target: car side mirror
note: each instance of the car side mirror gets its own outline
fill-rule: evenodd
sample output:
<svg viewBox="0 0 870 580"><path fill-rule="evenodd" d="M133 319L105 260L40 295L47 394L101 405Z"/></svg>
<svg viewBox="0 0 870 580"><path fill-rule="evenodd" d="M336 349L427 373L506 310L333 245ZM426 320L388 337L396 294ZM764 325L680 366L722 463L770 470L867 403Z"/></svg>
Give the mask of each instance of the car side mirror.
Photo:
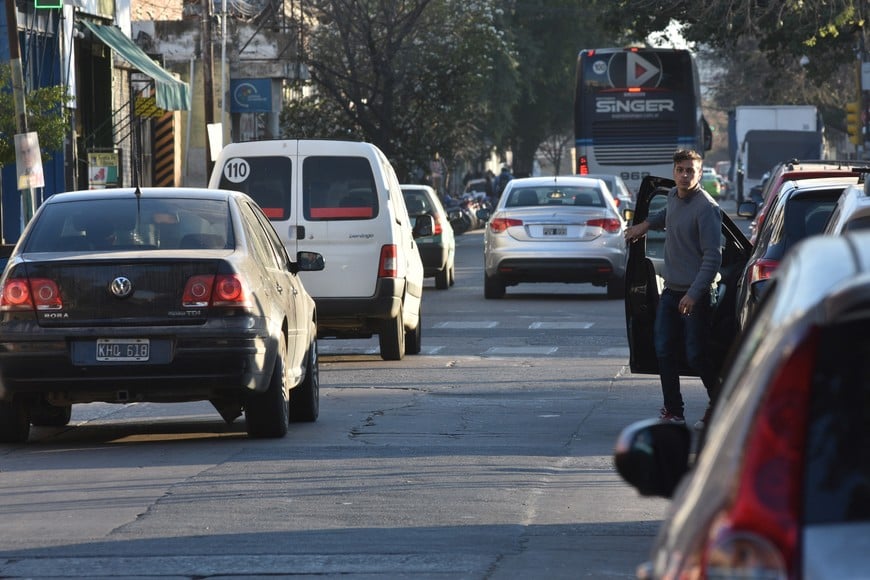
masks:
<svg viewBox="0 0 870 580"><path fill-rule="evenodd" d="M744 218L751 219L756 217L758 209L758 204L753 201L743 201L739 206L737 211L737 215Z"/></svg>
<svg viewBox="0 0 870 580"><path fill-rule="evenodd" d="M301 271L320 271L324 269L325 265L324 259L322 255L316 252L306 251L297 252L296 262L290 264L290 268L293 273L297 273Z"/></svg>
<svg viewBox="0 0 870 580"><path fill-rule="evenodd" d="M434 217L428 214L423 214L416 216L413 229L413 237L417 238L425 236L430 236L434 234Z"/></svg>
<svg viewBox="0 0 870 580"><path fill-rule="evenodd" d="M685 424L663 423L657 419L649 419L631 424L620 433L614 453L615 466L621 477L642 495L671 498L682 477L687 473L691 444L691 434Z"/></svg>

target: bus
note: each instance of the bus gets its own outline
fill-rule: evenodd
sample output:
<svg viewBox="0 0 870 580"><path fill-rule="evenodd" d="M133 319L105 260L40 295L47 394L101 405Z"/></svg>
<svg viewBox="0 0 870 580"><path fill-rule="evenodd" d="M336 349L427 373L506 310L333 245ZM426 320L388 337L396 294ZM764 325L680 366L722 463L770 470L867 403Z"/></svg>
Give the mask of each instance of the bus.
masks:
<svg viewBox="0 0 870 580"><path fill-rule="evenodd" d="M673 154L677 149L694 149L702 155L712 147L712 132L702 113L697 66L693 54L684 49L640 48L638 47L585 49L580 52L577 61L574 104L575 152L575 174L603 173L620 175L635 195L643 178L648 175L672 178Z"/></svg>

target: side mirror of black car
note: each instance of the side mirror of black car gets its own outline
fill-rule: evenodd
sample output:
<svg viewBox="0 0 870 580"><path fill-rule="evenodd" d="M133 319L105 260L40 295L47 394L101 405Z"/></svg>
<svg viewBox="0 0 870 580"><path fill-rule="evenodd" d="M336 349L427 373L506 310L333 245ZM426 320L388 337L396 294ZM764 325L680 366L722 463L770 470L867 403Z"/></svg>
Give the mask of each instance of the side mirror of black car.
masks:
<svg viewBox="0 0 870 580"><path fill-rule="evenodd" d="M301 271L320 271L324 269L325 265L324 259L322 255L316 252L306 251L299 251L297 254L296 262L290 262L290 269L293 273L297 273Z"/></svg>
<svg viewBox="0 0 870 580"><path fill-rule="evenodd" d="M642 495L671 498L679 482L688 470L691 441L691 434L685 424L664 423L655 418L631 424L622 431L617 441L614 458L616 468L621 477Z"/></svg>
<svg viewBox="0 0 870 580"><path fill-rule="evenodd" d="M757 214L758 208L758 204L753 201L743 201L739 206L737 212L737 216L745 218L750 219L754 218Z"/></svg>
<svg viewBox="0 0 870 580"><path fill-rule="evenodd" d="M430 236L434 234L434 217L428 214L421 214L416 217L413 229L413 237L416 238L426 236Z"/></svg>

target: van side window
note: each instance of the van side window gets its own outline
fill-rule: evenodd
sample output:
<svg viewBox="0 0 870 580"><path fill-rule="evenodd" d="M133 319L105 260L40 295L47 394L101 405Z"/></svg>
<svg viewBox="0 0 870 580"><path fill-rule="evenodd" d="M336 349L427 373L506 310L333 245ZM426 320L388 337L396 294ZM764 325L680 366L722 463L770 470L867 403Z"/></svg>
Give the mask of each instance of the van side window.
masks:
<svg viewBox="0 0 870 580"><path fill-rule="evenodd" d="M219 188L238 191L245 193L255 200L269 219L283 221L290 217L291 207L292 160L284 156L253 156L245 158L238 157L227 160L223 168Z"/></svg>
<svg viewBox="0 0 870 580"><path fill-rule="evenodd" d="M374 177L369 161L363 157L351 157L311 156L303 160L303 198L304 218L309 221L332 220L351 220L372 219L379 214L379 204Z"/></svg>

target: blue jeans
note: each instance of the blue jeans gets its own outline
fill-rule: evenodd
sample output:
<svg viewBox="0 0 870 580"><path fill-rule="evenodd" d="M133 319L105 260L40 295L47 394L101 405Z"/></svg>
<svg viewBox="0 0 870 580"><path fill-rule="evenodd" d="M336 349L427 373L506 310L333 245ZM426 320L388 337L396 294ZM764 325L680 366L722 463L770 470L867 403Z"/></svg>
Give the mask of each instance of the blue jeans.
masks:
<svg viewBox="0 0 870 580"><path fill-rule="evenodd" d="M707 391L709 398L712 402L717 382L717 376L709 355L708 338L711 331L711 322L712 308L708 297L704 297L696 302L690 315L684 315L679 312L679 303L685 293L664 289L659 301L654 330L656 355L658 360L664 406L669 413L680 416L684 416L684 406L680 388L680 380L679 375L681 355L685 354L685 360L691 369L699 375Z"/></svg>

